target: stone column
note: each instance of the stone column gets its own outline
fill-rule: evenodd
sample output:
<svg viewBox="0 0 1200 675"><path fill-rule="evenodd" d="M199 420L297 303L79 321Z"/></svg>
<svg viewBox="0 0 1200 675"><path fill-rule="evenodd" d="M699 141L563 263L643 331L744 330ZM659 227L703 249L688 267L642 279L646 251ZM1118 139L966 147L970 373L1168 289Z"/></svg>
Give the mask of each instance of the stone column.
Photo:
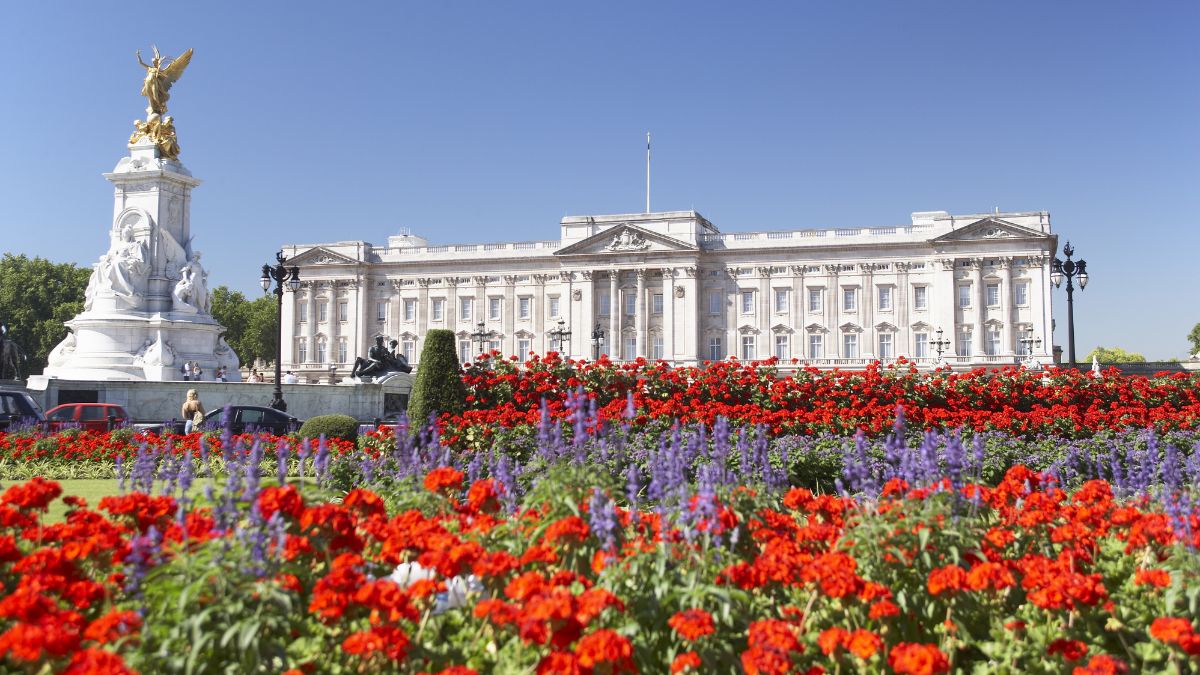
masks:
<svg viewBox="0 0 1200 675"><path fill-rule="evenodd" d="M308 313L306 362L311 362L315 360L316 342L316 336L318 331L317 294L318 287L317 282L310 282L308 301L309 306Z"/></svg>
<svg viewBox="0 0 1200 675"><path fill-rule="evenodd" d="M741 297L741 289L739 281L740 267L731 267L726 269L726 278L725 284L726 290L726 329L724 343L726 355L734 355L740 360L742 356L740 339ZM733 295L732 302L729 301L729 295Z"/></svg>
<svg viewBox="0 0 1200 675"><path fill-rule="evenodd" d="M594 359L596 355L591 342L591 335L596 325L596 318L594 306L594 272L590 270L580 272L582 282L579 288L572 293L579 293L579 301L571 300L578 308L574 315L578 317L577 322L578 328L573 328L573 334L578 334L577 342L581 347L577 354L582 356L589 361Z"/></svg>
<svg viewBox="0 0 1200 675"><path fill-rule="evenodd" d="M956 271L957 259L947 258L937 261L941 269L935 276L930 302L935 303L934 310L931 314L936 320L934 327L935 334L931 335L930 340L936 339L936 331L939 327L944 330L943 337L951 343L943 355L960 355L957 334L958 324L957 317L959 313ZM936 359L936 352L931 351L931 357Z"/></svg>
<svg viewBox="0 0 1200 675"><path fill-rule="evenodd" d="M326 368L331 364L337 363L337 346L339 337L341 333L339 310L342 288L351 288L349 280L337 280L330 283L332 299L330 305L330 328L327 338L327 361L321 368ZM350 295L348 291L346 301L350 302ZM349 348L357 350L353 342ZM349 312L349 304L346 311Z"/></svg>
<svg viewBox="0 0 1200 675"><path fill-rule="evenodd" d="M460 311L458 293L458 284L464 280L454 277L447 277L445 281L447 289L443 314L445 321L445 325L448 330L457 334L459 330L459 315ZM456 334L455 341L455 352L458 353L458 338ZM465 331L470 332L474 331L474 326L468 326Z"/></svg>
<svg viewBox="0 0 1200 675"><path fill-rule="evenodd" d="M494 331L499 332L499 327L492 324L488 313L486 288L487 280L487 276L473 276L474 287L473 314L473 323L477 324L482 320L485 324L485 331ZM489 351L489 345L485 341L482 351Z"/></svg>
<svg viewBox="0 0 1200 675"><path fill-rule="evenodd" d="M893 348L896 356L902 355L913 359L913 343L909 307L909 296L910 290L909 277L911 262L899 262L895 265L896 273L896 287L893 291L893 300L897 326L896 343Z"/></svg>
<svg viewBox="0 0 1200 675"><path fill-rule="evenodd" d="M1051 256L1047 252L1042 255L1033 255L1026 258L1026 264L1029 271L1029 289L1030 321L1035 339L1041 339L1041 346L1033 349L1035 355L1053 355L1054 340L1051 328L1052 324L1051 285L1049 278Z"/></svg>
<svg viewBox="0 0 1200 675"><path fill-rule="evenodd" d="M533 294L533 326L535 334L534 342L535 348L539 355L545 355L551 348L546 336L546 321L545 310L546 300L545 296L546 292L545 285L549 275L541 274L535 274L531 276L535 286Z"/></svg>
<svg viewBox="0 0 1200 675"><path fill-rule="evenodd" d="M827 329L824 340L824 352L825 358L841 358L843 346L842 336L838 319L842 300L839 275L840 271L840 264L825 265L828 281L824 305L825 324Z"/></svg>
<svg viewBox="0 0 1200 675"><path fill-rule="evenodd" d="M353 303L347 311L355 312L357 316L349 316L348 319L353 326L352 338L347 347L347 358L351 358L351 353L356 353L360 351L365 354L369 348L369 343L373 344L374 330L368 330L367 320L371 318L368 309L368 302L370 297L371 281L370 277L363 275L355 279L353 289ZM331 362L336 362L336 353L334 353ZM336 344L330 347L336 351Z"/></svg>
<svg viewBox="0 0 1200 675"><path fill-rule="evenodd" d="M563 347L563 359L582 356L582 352L578 350L579 336L578 323L575 318L575 307L577 303L574 299L574 289L575 273L571 271L560 271L558 279L560 286L559 294L560 312L560 317L565 321L564 328L572 334ZM554 344L557 348L559 343L555 341Z"/></svg>
<svg viewBox="0 0 1200 675"><path fill-rule="evenodd" d="M646 280L647 270L639 267L636 271L636 297L634 323L635 327L636 345L635 356L647 357L647 328L646 293Z"/></svg>
<svg viewBox="0 0 1200 675"><path fill-rule="evenodd" d="M765 359L773 355L773 333L771 329L771 323L773 316L773 303L771 282L772 268L768 266L757 267L758 276L758 303L756 321L758 331L756 353L757 359Z"/></svg>
<svg viewBox="0 0 1200 675"><path fill-rule="evenodd" d="M515 323L518 308L515 295L516 275L506 275L502 277L504 285L504 295L502 316L503 320L502 327L505 336L504 341L504 349L507 355L516 355L522 363L529 358L529 354L518 354L517 349L517 340L515 334Z"/></svg>
<svg viewBox="0 0 1200 675"><path fill-rule="evenodd" d="M417 278L418 289L416 323L416 330L417 338L414 347L414 363L419 361L425 335L429 329L429 320L431 313L429 306L429 287L433 280L429 278Z"/></svg>
<svg viewBox="0 0 1200 675"><path fill-rule="evenodd" d="M621 339L620 326L621 299L619 295L619 271L612 268L609 272L609 327L607 343L607 353L617 361L621 356Z"/></svg>
<svg viewBox="0 0 1200 675"><path fill-rule="evenodd" d="M978 360L985 355L984 324L984 317L986 310L986 294L982 280L982 271L985 259L973 257L970 261L970 277L972 288L974 311L974 316L972 336L972 346L973 360Z"/></svg>
<svg viewBox="0 0 1200 675"><path fill-rule="evenodd" d="M875 314L876 298L873 273L874 265L869 263L859 265L862 282L862 293L860 313L863 331L860 337L859 354L863 359L877 357L877 332L875 328Z"/></svg>
<svg viewBox="0 0 1200 675"><path fill-rule="evenodd" d="M1014 334L1012 272L1012 258L1006 256L999 259L999 263L1001 270L1000 307L1002 325L1001 332L1000 353L1006 356L1015 356L1014 344Z"/></svg>
<svg viewBox="0 0 1200 675"><path fill-rule="evenodd" d="M806 269L805 265L791 265L790 269L792 276L792 296L790 306L789 326L798 334L802 331L806 309L805 303L807 299L804 282ZM798 351L793 344L793 355Z"/></svg>
<svg viewBox="0 0 1200 675"><path fill-rule="evenodd" d="M703 330L704 319L707 315L707 308L701 304L707 301L702 296L699 280L699 270L695 267L686 267L682 270L682 277L676 275L677 285L683 290L683 298L677 300L675 329L676 327L676 358L695 363L707 356L707 346Z"/></svg>
<svg viewBox="0 0 1200 675"><path fill-rule="evenodd" d="M404 281L396 279L391 281L392 295L389 301L389 312L387 328L389 336L389 343L391 339L399 340L400 328L403 317L403 300L402 293L404 286ZM356 355L348 355L352 358ZM396 345L399 351L400 346Z"/></svg>
<svg viewBox="0 0 1200 675"><path fill-rule="evenodd" d="M675 329L675 307L677 300L674 293L674 284L676 269L667 267L661 270L662 280L663 308L662 324L663 344L663 359L672 362L676 361Z"/></svg>

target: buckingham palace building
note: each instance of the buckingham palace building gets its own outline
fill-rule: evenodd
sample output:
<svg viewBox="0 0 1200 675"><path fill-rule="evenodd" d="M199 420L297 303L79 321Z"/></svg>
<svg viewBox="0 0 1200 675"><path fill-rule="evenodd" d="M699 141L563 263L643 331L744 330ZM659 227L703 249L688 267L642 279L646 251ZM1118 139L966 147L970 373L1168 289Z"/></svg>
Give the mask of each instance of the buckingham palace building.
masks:
<svg viewBox="0 0 1200 675"><path fill-rule="evenodd" d="M284 246L284 252L300 270L301 287L283 298L283 366L310 380L348 369L379 335L398 342L398 349L418 368L423 337L430 328L455 332L461 360L470 359L483 348L521 357L555 351L572 358L650 359L688 365L733 357L746 361L777 357L781 363L853 369L902 357L930 366L941 360L956 368L1013 364L1031 357L1047 363L1052 346L1050 266L1056 243L1047 211L954 215L941 211L912 213L911 223L889 226L725 233L694 210L562 218L558 239L438 245L407 231L388 238L386 247L360 241Z"/></svg>

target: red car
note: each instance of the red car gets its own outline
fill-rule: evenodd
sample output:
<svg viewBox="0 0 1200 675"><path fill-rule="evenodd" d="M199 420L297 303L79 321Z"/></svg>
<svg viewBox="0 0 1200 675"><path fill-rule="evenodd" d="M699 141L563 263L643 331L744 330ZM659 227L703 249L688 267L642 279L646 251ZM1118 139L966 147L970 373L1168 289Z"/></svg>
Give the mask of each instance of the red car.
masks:
<svg viewBox="0 0 1200 675"><path fill-rule="evenodd" d="M77 427L86 430L104 432L128 423L128 416L125 410L119 405L102 403L75 403L59 405L47 412L46 417L49 430L56 431L70 427ZM113 418L110 425L110 416Z"/></svg>

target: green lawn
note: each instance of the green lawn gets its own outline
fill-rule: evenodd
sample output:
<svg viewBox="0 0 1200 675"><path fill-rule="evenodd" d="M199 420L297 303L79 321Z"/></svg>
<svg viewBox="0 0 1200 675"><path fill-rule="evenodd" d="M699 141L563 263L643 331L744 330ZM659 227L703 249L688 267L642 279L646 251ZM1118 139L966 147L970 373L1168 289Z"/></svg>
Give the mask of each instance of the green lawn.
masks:
<svg viewBox="0 0 1200 675"><path fill-rule="evenodd" d="M118 483L116 479L75 479L55 481L63 487L63 495L50 505L45 521L50 523L63 521L67 508L61 498L68 496L77 496L86 499L89 507L93 509L97 508L100 499L106 496L115 496L119 494Z"/></svg>

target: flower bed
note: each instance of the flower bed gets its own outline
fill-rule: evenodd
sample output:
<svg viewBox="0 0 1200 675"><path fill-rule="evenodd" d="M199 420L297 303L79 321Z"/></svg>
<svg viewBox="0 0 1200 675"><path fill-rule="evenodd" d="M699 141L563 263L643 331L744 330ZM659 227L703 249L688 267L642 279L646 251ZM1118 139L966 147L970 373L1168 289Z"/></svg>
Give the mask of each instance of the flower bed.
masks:
<svg viewBox="0 0 1200 675"><path fill-rule="evenodd" d="M940 672L977 669L1032 673L1178 672L1199 664L1200 522L1194 498L1200 468L1167 445L1161 462L1131 462L1143 475L1116 485L1090 476L1096 465L1044 475L1016 465L994 487L977 483L983 468L976 453L953 439L907 444L896 435L878 458L860 454L863 442L846 449L842 496L793 487L763 440L697 430L660 437L633 432L563 438L546 426L533 453L521 456L500 450L461 453L403 437L384 453L333 457L319 471L320 487L279 486L287 471L264 477L259 470L273 449L260 444L227 449L226 475L197 478L175 454L142 450L135 481L141 492L102 500L95 510L75 500L64 524L47 525L37 520L58 489L41 479L8 489L0 499L0 654L6 670L66 672L172 672L621 673ZM189 502L195 480L209 484L205 500Z"/></svg>
<svg viewBox="0 0 1200 675"><path fill-rule="evenodd" d="M1200 375L1175 373L1152 378L1123 375L1111 368L1099 379L1085 372L1053 368L1044 374L1019 368L979 369L966 373L924 372L904 361L888 366L872 365L864 371L823 371L806 367L789 377L778 377L773 361L746 363L730 360L707 363L702 367L673 367L663 362L613 363L604 358L595 362L563 360L553 353L521 364L492 355L481 358L463 369L468 392L468 411L445 420L445 434L451 442L489 445L497 430L536 426L544 400L549 417L563 418L570 414L568 396L581 388L601 419L612 423L632 411L634 424L643 425L659 420L712 424L721 416L745 425L764 425L774 433L886 433L899 405L909 412L911 426L922 429L997 430L1023 436L1042 434L1077 437L1105 430L1152 427L1160 431L1195 429L1200 422Z"/></svg>

